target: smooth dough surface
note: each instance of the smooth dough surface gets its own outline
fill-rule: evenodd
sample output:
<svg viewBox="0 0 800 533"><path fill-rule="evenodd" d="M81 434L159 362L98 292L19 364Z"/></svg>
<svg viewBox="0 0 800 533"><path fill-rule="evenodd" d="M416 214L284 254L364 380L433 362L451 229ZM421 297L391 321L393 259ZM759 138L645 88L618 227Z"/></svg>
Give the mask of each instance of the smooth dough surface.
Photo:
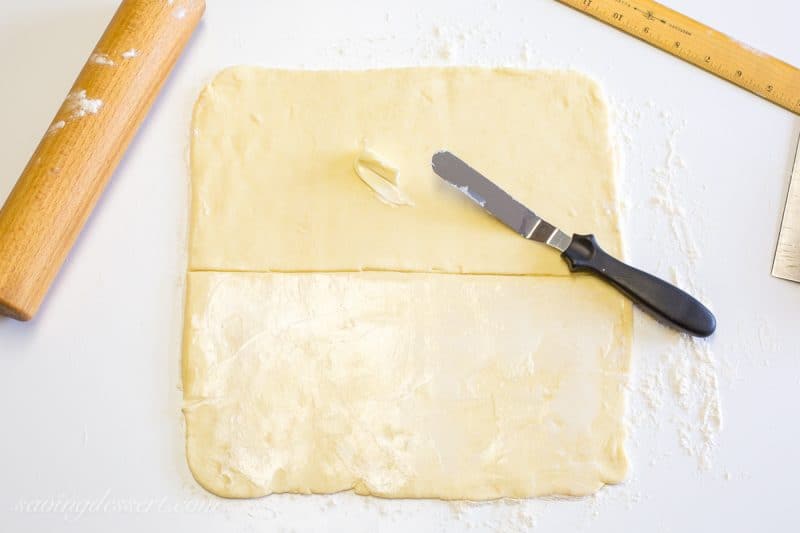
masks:
<svg viewBox="0 0 800 533"><path fill-rule="evenodd" d="M630 307L614 290L591 278L521 277L386 273L311 273L303 274L190 272L184 377L188 461L195 476L208 490L223 496L252 497L277 492L326 493L347 490L388 497L427 497L447 499L484 499L555 494L584 495L622 479L626 471L623 422L625 374L629 363Z"/></svg>
<svg viewBox="0 0 800 533"><path fill-rule="evenodd" d="M203 91L195 107L192 144L192 211L183 366L188 461L197 480L210 491L227 497L250 497L279 492L331 492L349 489L378 496L477 499L555 494L582 495L625 478L624 383L630 357L631 307L623 297L592 278L570 276L557 252L524 240L473 205L432 173L429 159L439 148L453 151L552 222L571 232L595 233L605 248L618 255L621 247L615 204L614 163L608 132L608 111L596 84L578 73L473 69L411 69L341 72L299 72L240 67L224 71ZM390 205L357 175L353 162L368 149L398 173L394 182L413 205Z"/></svg>
<svg viewBox="0 0 800 533"><path fill-rule="evenodd" d="M570 233L594 233L610 253L618 254L621 248L614 200L614 161L608 134L608 111L595 82L575 72L466 69L410 69L346 72L286 71L236 67L222 72L203 91L195 109L192 149L193 200L190 265L193 270L255 271L349 271L372 270L473 273L568 274L564 261L546 247L532 245L483 212L431 172L431 155L444 148L454 152L546 219ZM352 164L366 146L399 171L400 187L415 206L389 207L355 174Z"/></svg>

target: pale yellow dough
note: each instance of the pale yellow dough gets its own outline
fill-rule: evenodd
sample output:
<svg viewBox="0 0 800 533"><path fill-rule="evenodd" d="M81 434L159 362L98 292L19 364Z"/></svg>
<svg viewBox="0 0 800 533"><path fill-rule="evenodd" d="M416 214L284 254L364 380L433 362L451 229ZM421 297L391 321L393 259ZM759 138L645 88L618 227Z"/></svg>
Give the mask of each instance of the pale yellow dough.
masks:
<svg viewBox="0 0 800 533"><path fill-rule="evenodd" d="M189 464L197 479L213 493L246 498L276 492L327 493L354 488L359 493L395 497L431 497L447 499L483 499L553 494L589 495L604 483L620 481L626 469L622 420L624 377L628 367L629 305L607 286L590 278L467 276L384 273L189 273L187 352L184 373Z"/></svg>
<svg viewBox="0 0 800 533"><path fill-rule="evenodd" d="M190 266L192 270L263 271L355 271L367 269L424 272L568 274L564 261L550 249L532 245L488 216L431 171L431 155L445 148L460 156L543 217L571 233L594 233L609 253L618 254L621 248L614 198L614 162L609 138L607 109L595 82L573 72L528 72L469 69L410 69L356 72L277 71L254 68L224 70L202 93L195 109L192 155L193 197ZM354 172L353 163L365 145L399 171L401 187L415 206L389 209Z"/></svg>
<svg viewBox="0 0 800 533"><path fill-rule="evenodd" d="M552 494L583 495L625 478L624 388L630 358L631 306L622 296L593 278L570 276L557 252L518 237L433 175L429 159L436 150L450 149L567 232L594 232L609 251L618 255L621 245L615 206L614 165L609 139L607 108L595 84L578 73L466 69L408 69L356 72L306 72L237 68L224 71L204 90L196 106L193 128L191 241L183 363L188 462L195 477L208 490L226 497L253 497L277 492L324 493L352 489L361 494L472 500ZM382 165L397 171L395 186L412 204L392 205L357 175L353 164L363 152L380 154Z"/></svg>

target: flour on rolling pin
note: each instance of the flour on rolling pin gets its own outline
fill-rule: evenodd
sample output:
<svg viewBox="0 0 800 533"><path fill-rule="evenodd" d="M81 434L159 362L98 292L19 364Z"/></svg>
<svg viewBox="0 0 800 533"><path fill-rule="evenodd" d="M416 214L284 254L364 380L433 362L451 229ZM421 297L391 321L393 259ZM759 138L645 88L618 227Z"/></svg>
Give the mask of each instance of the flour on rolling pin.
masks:
<svg viewBox="0 0 800 533"><path fill-rule="evenodd" d="M115 66L116 62L107 54L98 52L91 55L90 62L101 65L110 66ZM134 48L130 48L120 54L121 58L126 60L134 58L138 56L140 52Z"/></svg>
<svg viewBox="0 0 800 533"><path fill-rule="evenodd" d="M103 101L100 99L94 99L88 98L86 90L78 90L70 93L67 97L65 103L66 108L69 113L71 118L80 118L90 114L97 114L103 105Z"/></svg>
<svg viewBox="0 0 800 533"><path fill-rule="evenodd" d="M55 133L60 130L66 125L66 121L62 120L58 120L58 121L53 122L46 132L46 135L49 135Z"/></svg>
<svg viewBox="0 0 800 533"><path fill-rule="evenodd" d="M109 66L114 66L115 62L106 54L102 53L95 53L90 57L90 61L97 64Z"/></svg>
<svg viewBox="0 0 800 533"><path fill-rule="evenodd" d="M68 122L90 115L94 115L98 113L103 105L103 100L88 98L86 90L72 91L67 97L64 104L64 108L68 114L66 118L54 122L47 130L46 135L54 134L64 128Z"/></svg>
<svg viewBox="0 0 800 533"><path fill-rule="evenodd" d="M109 179L204 12L204 0L123 0L105 32L98 42L7 200L0 211L0 314L27 321L33 317Z"/></svg>
<svg viewBox="0 0 800 533"><path fill-rule="evenodd" d="M172 13L173 17L179 20L185 18L187 12L186 8L182 6L178 6ZM175 4L174 0L167 0L167 5L172 6Z"/></svg>

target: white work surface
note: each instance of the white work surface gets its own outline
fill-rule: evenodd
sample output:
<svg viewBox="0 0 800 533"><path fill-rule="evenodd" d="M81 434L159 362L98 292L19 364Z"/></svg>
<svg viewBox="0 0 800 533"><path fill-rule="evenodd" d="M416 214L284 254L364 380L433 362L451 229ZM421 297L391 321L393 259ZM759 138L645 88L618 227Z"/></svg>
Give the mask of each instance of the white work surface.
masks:
<svg viewBox="0 0 800 533"><path fill-rule="evenodd" d="M796 481L800 476L800 285L769 276L800 122L798 117L551 0L281 1L209 0L206 16L102 198L37 318L27 325L0 318L0 473L0 530L5 531L404 531L511 531L515 530L660 531L798 531ZM691 345L637 312L628 445L632 463L629 481L583 500L500 501L481 504L382 500L344 493L333 496L276 496L250 501L227 501L209 495L194 482L185 464L179 369L187 202L187 149L191 107L200 89L220 68L235 64L315 69L468 64L577 68L601 81L614 108L619 135L627 256L633 263L696 290L716 311L720 328L710 343ZM3 0L0 13L0 199L5 198L116 7L114 0ZM668 0L671 6L798 66L797 25L800 7L792 0L741 2ZM718 397L723 425L717 429L713 413Z"/></svg>

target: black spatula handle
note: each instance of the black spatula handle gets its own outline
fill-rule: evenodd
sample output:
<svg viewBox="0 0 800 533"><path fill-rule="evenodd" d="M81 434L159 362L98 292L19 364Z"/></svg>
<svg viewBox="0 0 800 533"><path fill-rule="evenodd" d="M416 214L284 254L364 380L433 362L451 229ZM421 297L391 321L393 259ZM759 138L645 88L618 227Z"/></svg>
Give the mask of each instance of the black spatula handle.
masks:
<svg viewBox="0 0 800 533"><path fill-rule="evenodd" d="M574 235L570 245L562 254L571 271L576 272L580 271L593 273L611 284L656 318L692 335L700 337L710 336L716 330L716 319L709 309L689 294L663 280L628 265L607 254L597 243L593 235Z"/></svg>

